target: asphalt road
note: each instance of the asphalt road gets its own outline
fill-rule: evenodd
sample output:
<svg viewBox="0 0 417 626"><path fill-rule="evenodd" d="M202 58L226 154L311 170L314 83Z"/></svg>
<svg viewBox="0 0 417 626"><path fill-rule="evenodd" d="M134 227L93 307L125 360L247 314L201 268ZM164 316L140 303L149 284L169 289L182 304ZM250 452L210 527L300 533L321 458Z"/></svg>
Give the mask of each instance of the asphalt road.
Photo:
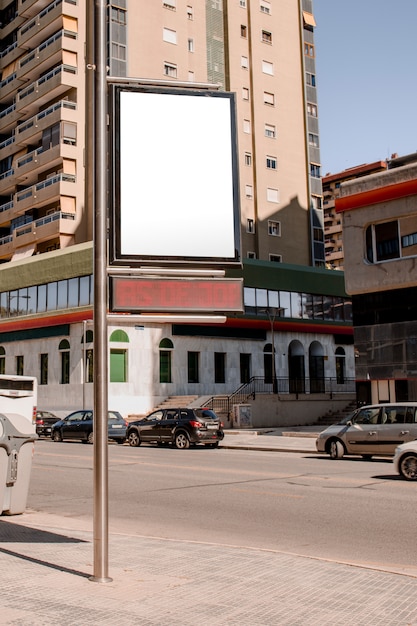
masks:
<svg viewBox="0 0 417 626"><path fill-rule="evenodd" d="M334 461L317 454L309 454L197 448L184 451L146 446L138 448L109 444L109 525L112 532L275 550L351 563L404 570L417 567L417 551L414 547L416 485L399 479L390 460L367 461L351 458ZM37 441L35 447L28 508L91 521L93 510L93 447L79 443L60 443Z"/></svg>

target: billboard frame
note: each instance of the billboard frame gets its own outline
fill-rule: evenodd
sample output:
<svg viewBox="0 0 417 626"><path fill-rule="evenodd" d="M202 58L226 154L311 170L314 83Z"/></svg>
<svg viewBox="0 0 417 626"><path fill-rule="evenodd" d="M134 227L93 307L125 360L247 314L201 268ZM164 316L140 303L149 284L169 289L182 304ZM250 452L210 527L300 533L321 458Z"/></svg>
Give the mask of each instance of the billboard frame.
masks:
<svg viewBox="0 0 417 626"><path fill-rule="evenodd" d="M109 267L132 267L221 268L241 266L240 204L236 120L236 101L234 93L181 85L164 86L109 82L110 156L110 200ZM220 127L230 129L230 136L220 136L221 163L226 164L221 170L217 180L203 170L198 172L215 196L217 183L225 206L213 203L213 209L220 221L216 228L211 222L206 230L217 230L218 236L206 236L204 219L209 220L211 216L206 209L200 208L201 215L192 215L194 222L189 225L191 232L186 228L178 229L174 234L181 239L172 243L173 249L162 252L162 243L157 242L157 212L154 207L142 206L135 196L132 203L132 189L135 184L140 192L140 178L127 175L121 171L129 157L128 151L130 142L134 141L134 133L127 133L126 128L135 128L134 121L129 118L132 113L126 103L136 100L140 103L156 102L165 96L179 96L178 100L169 99L170 103L189 105L189 112L194 107L212 109L221 122ZM144 254L142 249L134 249L132 222L137 219L140 225L138 247L143 246L156 246L157 250L148 249ZM205 253L201 256L192 249L193 244L197 250L199 236ZM188 206L180 207L182 194L174 207L186 211ZM200 185L202 193L200 199L202 204L206 201L204 187ZM145 121L151 127L158 122L156 118ZM133 95L124 98L123 93L139 94L138 99ZM206 98L203 100L183 100L188 97ZM186 178L188 172L185 166L183 185L187 183ZM193 213L199 206L197 199L192 207ZM158 166L158 175L163 178L163 169ZM191 154L192 160L196 161L198 155ZM154 114L152 109L147 108L148 115ZM204 126L205 120L200 118L199 123ZM180 146L183 155L188 151ZM202 155L205 147L203 141L201 147ZM146 94L152 95L152 99L146 98ZM146 228L146 220L152 224ZM194 137L198 130L194 127ZM160 220L158 226L160 232L161 226ZM186 253L191 247L191 254ZM138 132L144 133L142 127ZM142 149L146 152L146 144ZM133 167L129 159L129 167Z"/></svg>

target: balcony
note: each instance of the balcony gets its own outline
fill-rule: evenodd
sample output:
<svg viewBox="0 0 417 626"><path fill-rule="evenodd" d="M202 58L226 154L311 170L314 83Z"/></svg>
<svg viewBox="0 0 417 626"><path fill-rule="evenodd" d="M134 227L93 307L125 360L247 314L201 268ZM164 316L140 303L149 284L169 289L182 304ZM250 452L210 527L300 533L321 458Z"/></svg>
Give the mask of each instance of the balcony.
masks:
<svg viewBox="0 0 417 626"><path fill-rule="evenodd" d="M76 116L77 104L66 100L62 100L48 107L34 116L18 125L15 131L15 138L16 142L19 146L40 143L43 130L63 120L64 121L77 122Z"/></svg>
<svg viewBox="0 0 417 626"><path fill-rule="evenodd" d="M63 5L68 3L61 0L55 0L38 13L30 20L23 24L18 31L17 40L18 46L21 48L33 49L40 45L46 39L63 28L63 17L64 9Z"/></svg>
<svg viewBox="0 0 417 626"><path fill-rule="evenodd" d="M25 81L19 80L15 71L6 78L0 82L0 88L1 98L3 103L12 102L14 98L14 94L18 87Z"/></svg>
<svg viewBox="0 0 417 626"><path fill-rule="evenodd" d="M40 46L26 55L18 62L18 66L16 72L18 79L27 81L35 79L49 68L62 63L64 50L74 51L74 42L77 43L77 33L65 30L61 30L56 33L43 42Z"/></svg>
<svg viewBox="0 0 417 626"><path fill-rule="evenodd" d="M74 146L61 143L46 150L41 147L24 155L18 159L15 164L16 181L20 184L30 184L35 182L41 173L45 172L52 169L59 169L62 164L64 158L75 159Z"/></svg>
<svg viewBox="0 0 417 626"><path fill-rule="evenodd" d="M15 202L11 201L4 204L0 205L0 227L9 227L11 220L14 216L14 203Z"/></svg>
<svg viewBox="0 0 417 626"><path fill-rule="evenodd" d="M0 238L0 259L9 259L12 257L14 248L13 237L13 235L7 235L7 236Z"/></svg>
<svg viewBox="0 0 417 626"><path fill-rule="evenodd" d="M58 98L70 89L77 86L77 68L65 64L56 67L36 81L31 84L17 94L16 109L22 113L33 108L34 104L39 107L54 99Z"/></svg>
<svg viewBox="0 0 417 626"><path fill-rule="evenodd" d="M50 4L50 0L18 0L18 14L26 18L30 18L36 15L46 7Z"/></svg>
<svg viewBox="0 0 417 626"><path fill-rule="evenodd" d="M16 247L20 247L43 242L55 239L62 235L66 237L74 235L77 225L75 213L64 213L60 211L56 211L50 214L15 229L13 236Z"/></svg>
<svg viewBox="0 0 417 626"><path fill-rule="evenodd" d="M14 174L15 172L13 168L5 172L0 175L0 195L5 195L9 194L14 193L15 189L16 181Z"/></svg>
<svg viewBox="0 0 417 626"><path fill-rule="evenodd" d="M15 211L15 216L21 215L30 208L38 208L55 202L58 203L61 196L66 195L71 197L75 195L74 183L77 181L75 175L65 174L59 174L54 176L16 193L14 197Z"/></svg>
<svg viewBox="0 0 417 626"><path fill-rule="evenodd" d="M21 54L21 50L17 47L17 42L14 42L6 48L0 53L0 70L3 70L7 66L14 62Z"/></svg>
<svg viewBox="0 0 417 626"><path fill-rule="evenodd" d="M22 113L17 110L15 102L0 112L0 134L6 134L11 132L15 126L18 119L22 118Z"/></svg>
<svg viewBox="0 0 417 626"><path fill-rule="evenodd" d="M16 152L19 149L16 147L15 136L11 136L6 139L0 143L0 161Z"/></svg>

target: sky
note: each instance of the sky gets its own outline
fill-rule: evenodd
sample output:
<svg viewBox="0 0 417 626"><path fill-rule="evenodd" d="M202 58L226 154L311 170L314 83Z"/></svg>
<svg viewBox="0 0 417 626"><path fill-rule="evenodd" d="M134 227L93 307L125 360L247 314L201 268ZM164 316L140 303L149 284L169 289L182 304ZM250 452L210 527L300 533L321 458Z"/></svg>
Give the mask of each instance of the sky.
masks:
<svg viewBox="0 0 417 626"><path fill-rule="evenodd" d="M393 153L403 156L417 151L417 0L313 0L313 12L317 24L314 33L316 53L316 82L318 93L318 107L322 174L335 173L354 166L390 158Z"/></svg>

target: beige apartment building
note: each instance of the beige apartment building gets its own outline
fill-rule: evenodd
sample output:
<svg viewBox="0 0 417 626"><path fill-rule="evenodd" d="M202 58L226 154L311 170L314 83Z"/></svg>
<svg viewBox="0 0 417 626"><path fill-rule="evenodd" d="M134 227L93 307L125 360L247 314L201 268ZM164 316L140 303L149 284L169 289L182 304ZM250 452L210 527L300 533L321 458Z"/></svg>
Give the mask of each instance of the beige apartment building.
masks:
<svg viewBox="0 0 417 626"><path fill-rule="evenodd" d="M109 4L109 63L111 75L138 78L175 84L208 83L236 93L241 209L242 257L301 265L324 266L324 252L316 85L313 8L311 0L282 0L278 3L266 0L120 0ZM85 73L91 74L86 56L86 32L93 32L88 27L88 12L94 4L79 0L0 0L1 26L0 71L0 261L4 262L92 240L89 182L84 168L90 157L87 127L89 98ZM161 154L161 181L165 164Z"/></svg>

